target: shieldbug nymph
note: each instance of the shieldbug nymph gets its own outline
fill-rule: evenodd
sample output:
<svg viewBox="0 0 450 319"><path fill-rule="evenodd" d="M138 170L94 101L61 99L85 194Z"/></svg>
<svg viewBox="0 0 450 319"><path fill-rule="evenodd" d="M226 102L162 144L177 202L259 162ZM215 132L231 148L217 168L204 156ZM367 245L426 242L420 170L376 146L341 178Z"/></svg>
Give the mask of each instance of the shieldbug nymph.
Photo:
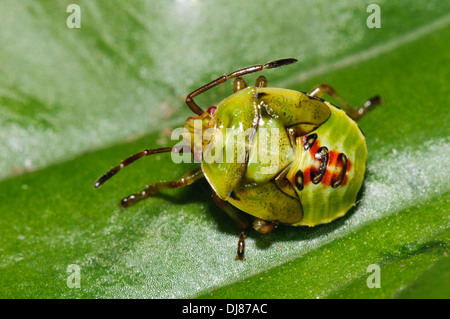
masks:
<svg viewBox="0 0 450 319"><path fill-rule="evenodd" d="M381 98L376 96L366 101L362 107L355 109L342 99L331 86L324 84L316 86L307 93L280 88L268 88L265 76L259 76L254 86L247 86L242 76L252 73L295 63L297 59L288 58L244 68L218 78L187 95L186 103L196 116L189 117L183 127L186 133L182 136L190 143L187 149L179 146L144 150L128 158L98 179L94 187L99 187L124 167L145 156L167 152L191 152L196 159L201 158L201 165L175 181L154 183L146 186L141 192L124 197L120 203L124 208L163 189L185 187L204 177L212 188L214 201L235 221L240 230L236 259L244 259L245 240L249 224L243 213L254 216L253 228L260 233L268 233L280 224L313 226L330 222L344 215L355 203L357 194L363 182L367 152L365 138L356 121L381 102ZM226 98L216 106L210 107L205 111L196 104L193 98L230 79L234 79L233 86L234 94ZM339 108L321 98L326 92L338 103ZM195 136L201 133L200 143ZM239 144L239 134L244 135Z"/></svg>

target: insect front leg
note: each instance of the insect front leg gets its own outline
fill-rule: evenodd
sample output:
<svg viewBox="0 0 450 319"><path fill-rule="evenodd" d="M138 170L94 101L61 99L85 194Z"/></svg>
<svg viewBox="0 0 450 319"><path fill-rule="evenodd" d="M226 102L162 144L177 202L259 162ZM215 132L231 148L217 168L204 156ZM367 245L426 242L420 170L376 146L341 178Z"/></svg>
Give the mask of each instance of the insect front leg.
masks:
<svg viewBox="0 0 450 319"><path fill-rule="evenodd" d="M377 95L369 99L365 102L363 106L358 109L356 109L347 102L330 86L326 84L321 84L315 86L308 94L308 95L317 97L321 98L326 92L339 104L338 106L342 108L352 119L356 120L360 118L366 114L371 109L382 103L381 96Z"/></svg>
<svg viewBox="0 0 450 319"><path fill-rule="evenodd" d="M182 176L179 180L175 181L154 183L147 185L145 189L138 193L130 195L126 197L121 200L121 206L124 208L128 207L133 204L140 200L144 199L150 196L155 194L161 190L166 189L172 189L179 188L187 186L204 177L201 167L197 167Z"/></svg>
<svg viewBox="0 0 450 319"><path fill-rule="evenodd" d="M233 82L233 91L234 93L246 88L247 86L246 82L245 81L242 77L239 76L235 78Z"/></svg>
<svg viewBox="0 0 450 319"><path fill-rule="evenodd" d="M219 198L219 197L214 191L212 196L217 205L224 211L234 220L241 231L240 231L238 243L237 253L236 260L246 260L244 255L245 251L245 239L247 235L247 230L249 227L247 220L243 216L237 209L227 202Z"/></svg>
<svg viewBox="0 0 450 319"><path fill-rule="evenodd" d="M258 77L255 83L255 87L267 87L268 83L268 82L265 76L262 75Z"/></svg>

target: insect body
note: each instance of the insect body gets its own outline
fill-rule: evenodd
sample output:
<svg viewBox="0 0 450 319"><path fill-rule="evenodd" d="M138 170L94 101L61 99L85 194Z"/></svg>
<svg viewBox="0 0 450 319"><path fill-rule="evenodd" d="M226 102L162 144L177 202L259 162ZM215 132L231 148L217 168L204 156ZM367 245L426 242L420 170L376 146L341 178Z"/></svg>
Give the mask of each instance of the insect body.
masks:
<svg viewBox="0 0 450 319"><path fill-rule="evenodd" d="M370 99L359 109L352 108L327 84L317 85L308 93L278 88L269 88L265 77L260 75L254 86L247 87L242 75L294 63L296 59L282 59L262 65L248 67L218 78L189 94L185 101L196 115L187 119L184 128L193 156L203 160L200 166L176 181L150 184L142 192L125 197L120 204L126 207L165 188L178 188L188 185L205 176L213 190L213 198L218 205L235 220L241 231L239 237L237 259L244 259L245 239L249 226L241 211L254 216L253 228L262 233L271 232L278 224L303 225L313 226L331 221L344 215L354 204L364 176L367 153L365 138L355 121L382 101L378 95ZM194 97L231 78L235 79L233 84L234 94L224 100L215 107L211 107L205 112L193 101ZM132 156L102 176L94 186L98 187L124 167L143 156L164 152L182 152L184 148L177 146L143 151ZM320 98L327 93L339 103L342 109L336 107ZM260 153L270 154L270 160L263 161ZM202 137L200 141L194 137L200 131ZM243 135L240 143L235 142Z"/></svg>

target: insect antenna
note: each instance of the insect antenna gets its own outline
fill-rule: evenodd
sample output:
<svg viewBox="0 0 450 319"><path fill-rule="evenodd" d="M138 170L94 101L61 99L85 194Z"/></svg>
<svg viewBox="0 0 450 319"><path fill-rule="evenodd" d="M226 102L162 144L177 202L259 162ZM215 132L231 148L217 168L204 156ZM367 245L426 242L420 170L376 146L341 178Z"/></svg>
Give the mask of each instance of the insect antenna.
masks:
<svg viewBox="0 0 450 319"><path fill-rule="evenodd" d="M147 149L141 152L135 154L129 157L123 161L117 166L113 168L107 172L98 179L94 185L95 189L99 187L112 177L118 173L121 169L129 165L139 159L143 157L155 154L164 153L166 152L183 153L183 146L177 146L173 147L168 147L153 149Z"/></svg>
<svg viewBox="0 0 450 319"><path fill-rule="evenodd" d="M256 65L237 70L227 75L224 75L218 78L190 93L186 98L186 103L193 112L199 115L201 115L204 111L194 102L193 98L203 93L216 86L225 82L230 79L244 76L244 75L261 71L264 69L268 69L275 68L291 64L297 62L298 60L294 58L285 58L281 59L267 63L264 65Z"/></svg>
<svg viewBox="0 0 450 319"><path fill-rule="evenodd" d="M298 60L294 58L284 58L286 59L282 59L270 62L264 65L264 69L269 69L287 65L294 63L296 63Z"/></svg>

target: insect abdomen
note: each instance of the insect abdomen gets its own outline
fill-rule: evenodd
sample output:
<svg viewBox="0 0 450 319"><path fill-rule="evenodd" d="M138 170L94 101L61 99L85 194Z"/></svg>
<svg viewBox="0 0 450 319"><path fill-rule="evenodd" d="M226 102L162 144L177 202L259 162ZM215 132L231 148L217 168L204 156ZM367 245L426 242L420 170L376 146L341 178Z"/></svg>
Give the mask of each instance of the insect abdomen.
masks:
<svg viewBox="0 0 450 319"><path fill-rule="evenodd" d="M365 169L365 162L367 158L367 150L364 136L355 122L347 116L344 112L325 101L332 111L329 119L310 135L304 136L298 146L296 170L302 170L303 182L303 188L298 193L303 209L303 219L294 225L303 225L314 226L318 224L327 223L345 214L354 204L363 180Z"/></svg>

